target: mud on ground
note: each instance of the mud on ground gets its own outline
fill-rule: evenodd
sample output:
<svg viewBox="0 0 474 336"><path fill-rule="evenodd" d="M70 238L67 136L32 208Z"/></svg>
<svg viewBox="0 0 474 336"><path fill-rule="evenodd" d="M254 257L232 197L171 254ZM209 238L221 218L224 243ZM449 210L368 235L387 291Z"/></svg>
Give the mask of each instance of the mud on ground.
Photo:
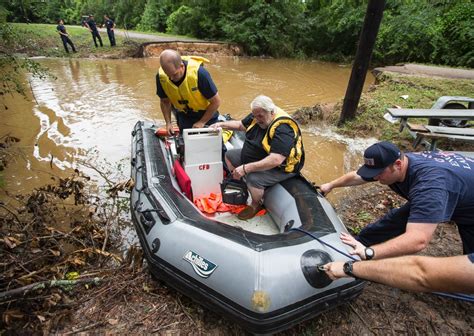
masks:
<svg viewBox="0 0 474 336"><path fill-rule="evenodd" d="M173 334L240 335L245 333L242 329L196 303L151 277L146 266L141 263L140 248L129 252L128 261L113 269L104 269L102 274L104 281L97 286L77 287L72 291L55 293L65 297L56 304L61 307L55 314L45 315L51 317L44 321L39 321L34 333L61 334L95 333L140 334ZM362 294L356 299L279 334L279 335L324 334L350 335L354 334L375 335L400 334L474 334L474 308L472 304L441 297L431 294L413 293L391 288L380 284L368 283ZM400 205L402 201L397 195L380 186L370 186L366 188L354 188L355 192L339 202L336 206L346 225L356 231L369 220L380 216L390 207ZM461 243L455 225L446 224L439 227L432 242L424 254L439 256L456 255L461 253ZM23 333L18 330L7 329L8 334ZM42 292L41 296L48 297L52 293Z"/></svg>

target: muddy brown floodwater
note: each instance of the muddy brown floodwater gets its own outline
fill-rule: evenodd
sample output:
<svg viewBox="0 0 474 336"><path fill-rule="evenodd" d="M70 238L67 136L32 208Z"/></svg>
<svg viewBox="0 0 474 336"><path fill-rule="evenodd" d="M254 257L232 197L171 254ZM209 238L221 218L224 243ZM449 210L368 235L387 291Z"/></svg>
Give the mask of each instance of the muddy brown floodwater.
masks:
<svg viewBox="0 0 474 336"><path fill-rule="evenodd" d="M155 77L159 64L158 58L114 60L94 59L38 59L57 79L41 79L29 78L33 93L27 100L17 96L5 98L4 102L8 109L1 112L4 117L0 124L0 134L10 134L21 138L19 149L21 153L16 160L12 161L4 172L6 190L23 193L49 182L51 175L66 175L71 168L78 168L98 178L97 174L81 163L105 160L113 166L121 164L123 174L127 176L130 148L130 133L133 126L139 119L150 119L158 123L163 122L156 93ZM236 118L244 117L249 111L249 104L256 95L263 94L272 97L277 104L290 113L303 106L311 106L317 103L338 101L343 97L350 74L350 67L314 61L285 60L215 56L207 66L213 77L223 101L220 112ZM362 149L366 143L337 137L326 130L314 128L303 130L307 159L303 173L318 184L341 174L357 161L357 149ZM366 83L370 83L374 80L370 74Z"/></svg>

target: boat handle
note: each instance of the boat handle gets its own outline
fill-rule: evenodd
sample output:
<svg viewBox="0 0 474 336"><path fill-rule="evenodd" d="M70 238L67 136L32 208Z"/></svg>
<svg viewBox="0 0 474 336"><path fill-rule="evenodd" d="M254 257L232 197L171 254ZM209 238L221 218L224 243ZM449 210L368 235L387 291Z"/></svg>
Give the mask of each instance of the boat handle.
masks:
<svg viewBox="0 0 474 336"><path fill-rule="evenodd" d="M144 211L140 213L140 222L144 228L151 229L155 224L156 223L153 217L149 212Z"/></svg>
<svg viewBox="0 0 474 336"><path fill-rule="evenodd" d="M147 216L143 214L147 213L156 212L163 224L168 224L170 221L170 219L166 212L163 209L159 208L157 209L149 209L141 211L139 211L141 215L142 215L146 218L147 217L154 217L152 216Z"/></svg>

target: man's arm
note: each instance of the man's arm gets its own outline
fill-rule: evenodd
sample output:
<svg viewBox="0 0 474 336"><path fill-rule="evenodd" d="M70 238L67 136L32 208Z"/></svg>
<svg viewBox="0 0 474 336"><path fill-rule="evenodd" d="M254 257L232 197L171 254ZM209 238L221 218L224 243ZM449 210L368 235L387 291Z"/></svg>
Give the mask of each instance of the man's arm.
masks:
<svg viewBox="0 0 474 336"><path fill-rule="evenodd" d="M374 259L378 259L413 254L422 251L429 243L438 224L432 223L408 223L406 227L405 233L387 241L370 247L374 250ZM365 246L347 233L341 233L341 240L346 244L354 248L354 250L350 253L353 255L357 254L361 259L365 259Z"/></svg>
<svg viewBox="0 0 474 336"><path fill-rule="evenodd" d="M330 192L335 188L351 186L359 185L364 184L369 182L364 180L355 172L357 171L352 171L330 182L321 185L320 188L322 192L326 195Z"/></svg>
<svg viewBox="0 0 474 336"><path fill-rule="evenodd" d="M167 130L169 135L173 134L173 127L171 123L171 112L172 106L170 101L169 98L161 98L160 101L160 106L162 113L163 116L165 120Z"/></svg>
<svg viewBox="0 0 474 336"><path fill-rule="evenodd" d="M407 290L427 292L426 291L460 292L467 293L474 293L474 265L466 255L460 256L439 258L419 256L409 256L386 259L355 262L353 265L353 273L356 277L372 281ZM348 277L342 270L344 262L332 262L324 266L327 274L330 278L335 279L343 277Z"/></svg>
<svg viewBox="0 0 474 336"><path fill-rule="evenodd" d="M216 129L218 128L222 128L230 130L246 131L244 126L240 120L229 120L227 121L214 123L208 127Z"/></svg>
<svg viewBox="0 0 474 336"><path fill-rule="evenodd" d="M375 252L375 258L379 259L382 258L414 254L425 249L429 243L438 225L434 223L407 223L406 230L403 234L383 243L371 246Z"/></svg>
<svg viewBox="0 0 474 336"><path fill-rule="evenodd" d="M201 128L211 119L213 115L218 109L221 103L220 95L217 92L213 97L209 99L210 104L207 106L206 111L199 121L195 123L194 122L193 128Z"/></svg>

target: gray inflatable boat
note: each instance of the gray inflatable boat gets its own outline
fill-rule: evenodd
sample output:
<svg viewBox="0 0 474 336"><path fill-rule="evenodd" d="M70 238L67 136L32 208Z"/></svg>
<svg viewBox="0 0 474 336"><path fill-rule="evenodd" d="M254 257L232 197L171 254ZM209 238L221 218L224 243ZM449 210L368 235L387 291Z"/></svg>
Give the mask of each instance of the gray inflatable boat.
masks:
<svg viewBox="0 0 474 336"><path fill-rule="evenodd" d="M362 281L349 278L332 281L317 267L331 261L345 261L350 259L334 249L335 248L347 254L349 249L339 239L340 232L347 231L332 207L310 182L300 175L267 189L264 198L266 214L247 221L239 221L236 215L229 213L203 214L182 190L176 178L175 159L180 155L173 138L156 136L157 127L151 123L141 121L136 124L132 133L131 175L135 183L131 196L131 214L138 236L151 271L155 276L210 309L236 322L246 330L255 333L273 333L290 327L356 297L362 290L364 285ZM185 140L184 147L192 148L198 158L205 158L209 150L200 146L187 145ZM198 177L190 169L193 189L203 188L203 179ZM211 171L212 164L201 164L195 169ZM227 146L238 146L240 140L235 135ZM204 180L204 188L212 183Z"/></svg>

